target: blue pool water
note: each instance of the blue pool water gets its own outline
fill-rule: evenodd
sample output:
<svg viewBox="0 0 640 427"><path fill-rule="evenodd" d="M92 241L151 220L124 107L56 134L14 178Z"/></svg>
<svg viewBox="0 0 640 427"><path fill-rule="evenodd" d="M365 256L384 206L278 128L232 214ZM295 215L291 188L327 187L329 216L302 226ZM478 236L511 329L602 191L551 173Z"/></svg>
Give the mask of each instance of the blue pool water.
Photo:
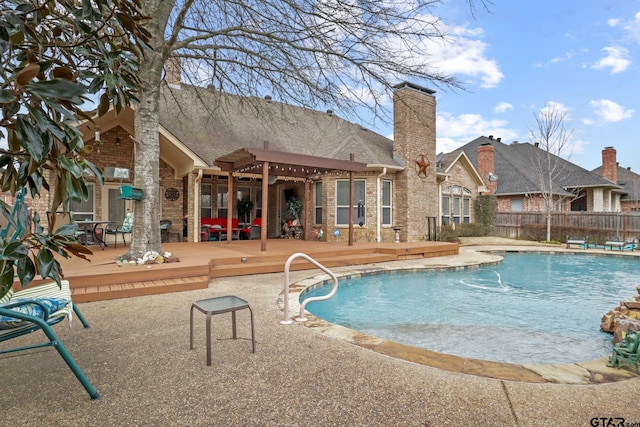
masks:
<svg viewBox="0 0 640 427"><path fill-rule="evenodd" d="M543 364L576 362L595 359L610 353L613 335L599 331L602 316L617 305L633 296L640 281L640 260L627 258L566 254L506 253L501 264L473 269L446 271L403 272L363 276L340 281L340 286L335 296L327 301L309 303L306 307L309 312L330 322L386 339L443 353L501 362ZM311 296L323 295L329 292L331 283L305 292L300 297L301 301Z"/></svg>

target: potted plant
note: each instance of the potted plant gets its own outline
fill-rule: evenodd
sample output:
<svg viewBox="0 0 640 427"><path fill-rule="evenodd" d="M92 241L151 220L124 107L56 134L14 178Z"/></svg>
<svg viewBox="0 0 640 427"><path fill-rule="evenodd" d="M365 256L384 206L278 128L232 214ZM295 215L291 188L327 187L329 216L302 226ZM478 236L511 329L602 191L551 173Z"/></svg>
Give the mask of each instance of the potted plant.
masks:
<svg viewBox="0 0 640 427"><path fill-rule="evenodd" d="M288 200L287 205L287 210L289 214L292 218L298 222L299 222L299 215L303 207L303 202L300 200L294 197L293 197Z"/></svg>

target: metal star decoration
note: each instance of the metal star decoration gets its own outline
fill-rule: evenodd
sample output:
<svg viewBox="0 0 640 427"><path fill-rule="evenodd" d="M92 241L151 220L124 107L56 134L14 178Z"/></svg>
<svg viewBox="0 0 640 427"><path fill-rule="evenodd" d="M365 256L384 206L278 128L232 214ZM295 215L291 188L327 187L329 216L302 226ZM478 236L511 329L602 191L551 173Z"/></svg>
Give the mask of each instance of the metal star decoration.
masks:
<svg viewBox="0 0 640 427"><path fill-rule="evenodd" d="M429 173L430 162L427 156L423 154L420 154L416 159L415 164L416 172L419 177L427 177Z"/></svg>

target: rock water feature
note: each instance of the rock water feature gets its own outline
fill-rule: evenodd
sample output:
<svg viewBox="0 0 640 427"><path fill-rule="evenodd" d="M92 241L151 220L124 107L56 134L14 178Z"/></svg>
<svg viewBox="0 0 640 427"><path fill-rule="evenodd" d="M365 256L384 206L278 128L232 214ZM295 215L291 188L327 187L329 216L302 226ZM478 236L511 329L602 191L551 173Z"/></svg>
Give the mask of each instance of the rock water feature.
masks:
<svg viewBox="0 0 640 427"><path fill-rule="evenodd" d="M602 331L613 333L613 343L615 344L622 341L627 332L632 331L640 331L640 285L636 287L638 294L628 301L621 301L620 305L607 313L602 317L601 326Z"/></svg>

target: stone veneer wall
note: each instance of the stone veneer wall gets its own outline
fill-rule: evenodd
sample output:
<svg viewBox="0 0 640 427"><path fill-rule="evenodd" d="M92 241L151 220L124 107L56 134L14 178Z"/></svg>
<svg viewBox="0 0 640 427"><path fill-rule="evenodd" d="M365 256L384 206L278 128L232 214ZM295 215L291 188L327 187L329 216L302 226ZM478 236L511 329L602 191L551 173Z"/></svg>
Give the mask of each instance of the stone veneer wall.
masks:
<svg viewBox="0 0 640 427"><path fill-rule="evenodd" d="M435 122L436 100L432 91L408 85L396 90L394 94L394 156L405 164L405 169L396 175L394 194L395 198L395 208L394 212L395 224L402 227L400 237L402 241L417 241L423 239L426 228L426 216L439 216L439 198L435 164L436 150L436 129ZM416 172L415 166L417 157L424 154L430 162L429 173L427 177L420 177Z"/></svg>

